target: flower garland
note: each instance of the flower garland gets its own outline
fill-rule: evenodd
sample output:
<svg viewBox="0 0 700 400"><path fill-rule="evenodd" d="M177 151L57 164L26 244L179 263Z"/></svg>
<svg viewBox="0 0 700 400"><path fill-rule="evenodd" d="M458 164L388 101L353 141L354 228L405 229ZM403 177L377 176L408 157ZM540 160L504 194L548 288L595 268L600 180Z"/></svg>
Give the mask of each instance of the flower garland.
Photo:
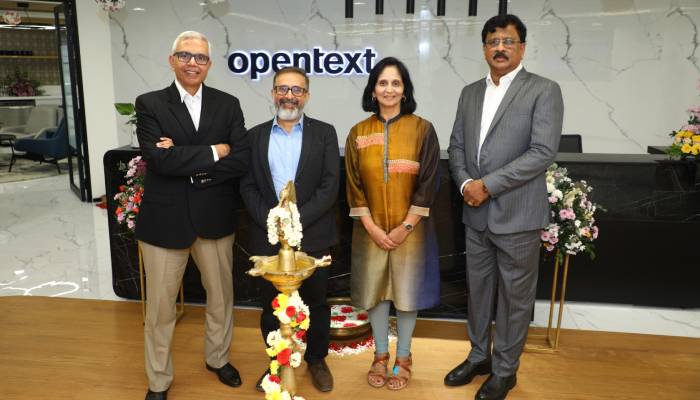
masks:
<svg viewBox="0 0 700 400"><path fill-rule="evenodd" d="M599 234L599 229L595 224L594 214L598 209L605 210L597 204L590 201L587 195L594 189L584 181L575 182L567 176L568 172L566 168L560 167L556 164L551 164L546 173L546 178L548 197L551 213L550 224L541 233L541 240L546 251L551 252L558 249L561 254L575 255L581 253L588 253L591 258L595 257L593 241L597 239Z"/></svg>
<svg viewBox="0 0 700 400"><path fill-rule="evenodd" d="M21 23L21 18L20 14L16 11L9 10L4 12L2 16L2 19L6 24L11 25L17 25Z"/></svg>
<svg viewBox="0 0 700 400"><path fill-rule="evenodd" d="M278 294L272 302L273 312L282 324L289 324L292 330L291 339L287 339L282 336L280 329L269 333L266 339L268 346L266 353L275 359L270 362L270 373L266 375L262 382L266 400L305 400L300 396L293 396L281 388L280 368L297 368L301 362L301 353L295 350L295 344L303 344L310 322L310 314L308 306L302 300L297 290L290 295L288 296L282 293Z"/></svg>
<svg viewBox="0 0 700 400"><path fill-rule="evenodd" d="M131 232L135 231L136 221L144 191L144 180L146 163L141 156L137 156L129 161L127 165L121 164L119 170L122 171L127 170L124 176L127 180L125 184L119 187L119 192L113 197L117 202L117 207L115 213L118 224L126 224L129 231Z"/></svg>
<svg viewBox="0 0 700 400"><path fill-rule="evenodd" d="M267 227L268 241L275 246L279 241L281 235L288 243L291 247L299 247L303 238L302 227L300 220L300 216L296 203L290 202L288 209L279 205L269 211L267 219Z"/></svg>

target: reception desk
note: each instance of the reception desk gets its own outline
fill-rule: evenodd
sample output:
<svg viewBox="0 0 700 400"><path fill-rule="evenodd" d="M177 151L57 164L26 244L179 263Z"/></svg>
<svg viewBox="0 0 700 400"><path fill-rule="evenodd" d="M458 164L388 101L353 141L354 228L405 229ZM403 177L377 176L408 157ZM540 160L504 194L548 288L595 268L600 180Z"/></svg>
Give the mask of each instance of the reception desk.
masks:
<svg viewBox="0 0 700 400"><path fill-rule="evenodd" d="M596 214L601 233L596 243L597 258L592 261L586 255L572 258L567 291L567 301L632 304L648 306L694 308L700 307L700 264L695 246L700 244L700 163L668 160L666 156L646 154L584 154L560 153L556 161L568 169L572 179L586 179L595 188L590 197L608 211ZM420 313L422 317L466 318L467 305L464 248L464 230L461 220L462 199L449 176L445 151L440 162L440 188L431 215L437 222L441 276L441 305ZM132 234L116 222L114 196L124 182L123 173L117 167L139 154L138 150L125 147L108 151L103 158L107 193L111 259L114 291L119 296L131 299L140 299L137 248ZM342 173L337 209L340 242L332 251L333 260L329 285L329 297L350 295L350 267L351 223L345 198L344 172ZM248 277L245 273L250 267L247 234L250 221L239 197L236 201L239 219L234 250L234 291L236 305L260 305L256 278ZM205 296L198 272L191 259L184 277L186 302L204 302ZM552 260L541 257L537 298L549 299L552 276Z"/></svg>

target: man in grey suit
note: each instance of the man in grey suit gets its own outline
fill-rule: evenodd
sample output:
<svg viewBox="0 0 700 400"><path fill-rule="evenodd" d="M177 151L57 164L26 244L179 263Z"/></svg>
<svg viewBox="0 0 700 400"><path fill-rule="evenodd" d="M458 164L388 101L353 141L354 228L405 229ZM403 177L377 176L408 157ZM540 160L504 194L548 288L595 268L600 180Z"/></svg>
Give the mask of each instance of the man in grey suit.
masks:
<svg viewBox="0 0 700 400"><path fill-rule="evenodd" d="M477 375L491 374L474 396L479 400L503 399L516 384L516 373L526 337L535 298L540 243L538 231L547 225L550 213L547 198L545 171L554 160L560 139L563 116L563 103L560 87L554 82L526 71L520 63L525 50L526 29L521 20L513 15L499 15L488 20L482 31L483 51L490 70L488 76L465 87L461 94L448 150L451 175L463 195L464 203L462 220L466 227L466 258L469 296L468 327L472 348L466 360L446 375L444 384L451 386L467 384ZM497 301L496 324L492 352L490 330L495 299Z"/></svg>

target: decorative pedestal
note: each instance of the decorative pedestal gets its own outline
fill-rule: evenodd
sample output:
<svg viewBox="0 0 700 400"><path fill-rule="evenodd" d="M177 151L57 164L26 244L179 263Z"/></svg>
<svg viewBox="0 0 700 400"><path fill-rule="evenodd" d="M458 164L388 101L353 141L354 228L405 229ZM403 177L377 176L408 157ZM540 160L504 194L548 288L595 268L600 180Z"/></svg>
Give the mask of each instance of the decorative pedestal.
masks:
<svg viewBox="0 0 700 400"><path fill-rule="evenodd" d="M558 277L561 255L558 249L555 257L554 272L552 285L550 305L547 329L545 335L529 335L528 339L544 340L545 344L535 344L527 343L524 350L525 352L552 354L557 352L558 348L564 307L566 290L568 277L568 270L570 258L569 254L564 255L564 265L558 311L557 324L556 329L552 329L554 309L558 284Z"/></svg>

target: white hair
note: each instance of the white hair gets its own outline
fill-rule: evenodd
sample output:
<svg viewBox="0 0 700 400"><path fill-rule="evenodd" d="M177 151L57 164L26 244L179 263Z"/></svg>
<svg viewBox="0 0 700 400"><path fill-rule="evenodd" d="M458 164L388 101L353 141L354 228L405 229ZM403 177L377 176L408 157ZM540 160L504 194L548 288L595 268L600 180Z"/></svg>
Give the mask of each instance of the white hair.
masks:
<svg viewBox="0 0 700 400"><path fill-rule="evenodd" d="M175 53L178 45L183 41L189 39L198 39L203 41L207 43L210 57L212 52L211 46L212 47L211 43L205 35L199 32L193 31L184 31L177 36L172 45L171 54Z"/></svg>

